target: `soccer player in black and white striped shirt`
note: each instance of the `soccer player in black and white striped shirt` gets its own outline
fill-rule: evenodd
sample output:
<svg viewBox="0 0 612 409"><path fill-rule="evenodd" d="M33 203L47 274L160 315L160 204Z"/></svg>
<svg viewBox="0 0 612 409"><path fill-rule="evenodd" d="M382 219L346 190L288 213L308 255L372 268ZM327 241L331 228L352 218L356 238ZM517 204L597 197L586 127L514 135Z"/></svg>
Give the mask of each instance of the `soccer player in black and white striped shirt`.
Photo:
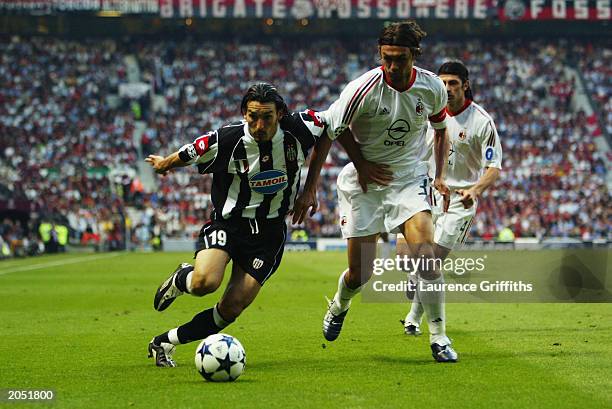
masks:
<svg viewBox="0 0 612 409"><path fill-rule="evenodd" d="M310 150L325 133L325 127L316 113L310 110L299 113L288 114L286 105L274 86L260 82L249 88L241 103L241 110L245 120L205 134L166 157L151 155L145 160L162 176L174 168L195 164L201 173L213 174L212 192L213 216L201 229L194 265L182 263L158 289L154 299L154 308L162 312L180 295L184 293L200 296L216 291L222 282L226 264L233 259L232 274L225 293L214 307L196 314L191 321L157 336L149 344L149 355L155 357L157 366L175 366L172 356L175 346L202 339L221 330L234 321L255 298L263 285L276 270L282 258L286 235L285 217L292 208L299 188L301 168Z"/></svg>

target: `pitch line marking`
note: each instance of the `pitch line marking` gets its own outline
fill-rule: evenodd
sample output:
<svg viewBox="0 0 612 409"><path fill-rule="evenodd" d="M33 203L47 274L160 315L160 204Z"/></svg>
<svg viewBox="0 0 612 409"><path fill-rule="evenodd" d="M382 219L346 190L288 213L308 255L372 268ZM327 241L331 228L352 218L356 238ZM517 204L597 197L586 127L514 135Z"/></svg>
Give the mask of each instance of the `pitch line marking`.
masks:
<svg viewBox="0 0 612 409"><path fill-rule="evenodd" d="M121 253L113 253L97 256L87 256L83 257L71 258L50 262L42 263L31 265L15 268L11 268L0 270L0 275L3 275L12 273L17 272L34 270L49 267L60 266L68 264L73 264L77 263L110 258L116 257L123 254Z"/></svg>

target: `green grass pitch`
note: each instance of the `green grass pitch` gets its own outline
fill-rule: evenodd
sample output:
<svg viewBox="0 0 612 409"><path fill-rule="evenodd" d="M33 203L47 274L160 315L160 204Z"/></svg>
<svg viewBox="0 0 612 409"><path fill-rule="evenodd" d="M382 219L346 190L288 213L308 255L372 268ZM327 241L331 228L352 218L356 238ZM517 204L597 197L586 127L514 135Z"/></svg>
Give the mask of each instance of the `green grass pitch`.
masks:
<svg viewBox="0 0 612 409"><path fill-rule="evenodd" d="M170 309L160 314L152 309L152 297L157 286L180 261L190 261L190 253L91 255L70 254L0 262L0 389L55 389L56 399L51 403L0 403L2 407L111 408L401 408L612 408L612 304L451 304L447 306L447 329L461 358L458 364L438 364L431 359L427 335L416 338L404 336L398 320L404 317L409 305L354 302L341 336L334 344L323 341L321 323L326 307L324 295L332 297L339 272L346 266L346 253L287 253L281 266L250 308L226 332L237 337L247 349L246 373L233 384L206 383L194 369L193 359L196 343L177 347L177 368L157 368L146 356L146 346L152 336L189 320L196 313L215 304L221 292L202 298L183 296ZM491 257L505 257L518 269L519 252L490 252Z"/></svg>

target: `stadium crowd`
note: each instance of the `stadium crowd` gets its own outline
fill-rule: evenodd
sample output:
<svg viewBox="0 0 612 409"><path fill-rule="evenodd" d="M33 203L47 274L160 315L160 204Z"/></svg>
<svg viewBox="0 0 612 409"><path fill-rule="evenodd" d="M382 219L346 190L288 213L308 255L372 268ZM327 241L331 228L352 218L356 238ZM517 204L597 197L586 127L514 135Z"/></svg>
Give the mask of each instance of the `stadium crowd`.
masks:
<svg viewBox="0 0 612 409"><path fill-rule="evenodd" d="M76 238L80 240L87 231L102 229L111 237L113 229L105 226L118 223L123 210L123 201L117 195L107 174L109 169L119 169L133 166L137 156L132 137L134 125L129 113L122 107L111 108L106 99L117 92L119 84L126 81L125 68L114 41L69 41L41 38L23 39L13 37L0 42L0 150L2 156L2 182L11 192L12 200L27 201L27 209L36 219L51 218L70 224Z"/></svg>
<svg viewBox="0 0 612 409"><path fill-rule="evenodd" d="M246 85L261 79L277 84L292 110L324 109L336 98L345 83L377 63L374 43L367 41L341 42L333 41L298 44L290 40L265 43L181 41L136 41L125 47L112 40L81 41L18 37L0 40L0 183L10 189L12 198L28 202L28 211L41 219L50 216L68 225L74 240L120 248L127 239L139 245L159 236L192 237L210 214L210 177L198 175L195 169L186 169L158 179L158 190L147 194L138 179L137 162L149 153L168 154L203 132L240 118L239 104ZM417 65L433 71L447 58L460 58L468 65L476 102L493 114L504 148L503 177L481 201L471 235L492 240L503 227L510 227L516 236L554 236L611 239L609 204L610 194L606 186L606 158L597 149L593 141L601 132L587 115L574 109L571 99L577 82L569 68L578 69L599 111L605 131L612 131L612 106L610 92L612 50L595 48L591 43L564 40L512 42L472 40L458 42L429 40ZM335 177L348 158L338 145L327 159L319 190L320 212L303 226L310 236L338 236ZM120 85L127 82L126 56L136 56L142 81L152 84L151 108L140 117L131 110L129 100L116 97ZM144 120L142 135L135 132L137 119ZM24 236L33 233L24 227ZM129 234L122 230L127 223Z"/></svg>

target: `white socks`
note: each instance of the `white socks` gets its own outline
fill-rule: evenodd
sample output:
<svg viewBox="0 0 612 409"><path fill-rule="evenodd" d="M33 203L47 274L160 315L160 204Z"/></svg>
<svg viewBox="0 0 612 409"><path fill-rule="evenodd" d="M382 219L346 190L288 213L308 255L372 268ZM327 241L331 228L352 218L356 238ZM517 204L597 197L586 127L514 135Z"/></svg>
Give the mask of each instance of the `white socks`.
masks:
<svg viewBox="0 0 612 409"><path fill-rule="evenodd" d="M351 303L351 299L361 291L361 286L355 289L350 289L346 284L344 278L348 272L347 268L340 276L338 282L338 289L334 297L334 301L330 308L332 314L336 315L340 314L345 311L349 308Z"/></svg>
<svg viewBox="0 0 612 409"><path fill-rule="evenodd" d="M179 340L177 332L178 328L175 328L168 331L168 338L171 344L175 345L179 345L181 344Z"/></svg>
<svg viewBox="0 0 612 409"><path fill-rule="evenodd" d="M411 308L408 314L405 319L406 324L410 324L420 326L422 321L422 318L424 311L420 298L418 288L415 291L414 297L412 301ZM412 277L414 283L415 281L418 287L418 278L415 276Z"/></svg>
<svg viewBox="0 0 612 409"><path fill-rule="evenodd" d="M186 288L188 293L191 294L192 292L192 285L191 283L193 272L192 270L191 272L189 272L186 278Z"/></svg>
<svg viewBox="0 0 612 409"><path fill-rule="evenodd" d="M430 343L436 343L440 345L445 345L450 344L450 340L446 337L445 299L445 295L444 291L424 291L416 290L422 307L427 317L427 322L429 327L430 337ZM441 276L434 280L426 280L422 278L419 279L422 284L426 287L430 285L439 285L444 283L444 278Z"/></svg>

